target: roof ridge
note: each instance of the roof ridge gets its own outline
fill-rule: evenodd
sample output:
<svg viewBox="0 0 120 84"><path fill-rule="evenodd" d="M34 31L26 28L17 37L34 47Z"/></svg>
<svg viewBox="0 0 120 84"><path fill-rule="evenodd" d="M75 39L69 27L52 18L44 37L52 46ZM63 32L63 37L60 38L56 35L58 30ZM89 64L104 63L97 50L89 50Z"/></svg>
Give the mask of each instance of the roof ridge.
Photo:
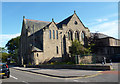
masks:
<svg viewBox="0 0 120 84"><path fill-rule="evenodd" d="M48 21L44 21L36 20L30 19L26 19L24 20L31 21L40 22L44 22L51 23Z"/></svg>

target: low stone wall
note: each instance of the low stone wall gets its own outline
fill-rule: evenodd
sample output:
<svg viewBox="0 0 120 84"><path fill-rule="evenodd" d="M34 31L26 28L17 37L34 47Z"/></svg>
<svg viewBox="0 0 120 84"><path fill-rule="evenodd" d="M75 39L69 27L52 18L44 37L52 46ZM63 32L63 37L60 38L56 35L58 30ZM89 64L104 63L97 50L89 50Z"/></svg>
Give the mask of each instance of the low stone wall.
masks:
<svg viewBox="0 0 120 84"><path fill-rule="evenodd" d="M111 66L105 65L26 65L26 68L37 68L50 69L76 69L89 70L111 70Z"/></svg>
<svg viewBox="0 0 120 84"><path fill-rule="evenodd" d="M79 65L81 63L85 64L92 63L92 56L84 56L82 57L78 56Z"/></svg>

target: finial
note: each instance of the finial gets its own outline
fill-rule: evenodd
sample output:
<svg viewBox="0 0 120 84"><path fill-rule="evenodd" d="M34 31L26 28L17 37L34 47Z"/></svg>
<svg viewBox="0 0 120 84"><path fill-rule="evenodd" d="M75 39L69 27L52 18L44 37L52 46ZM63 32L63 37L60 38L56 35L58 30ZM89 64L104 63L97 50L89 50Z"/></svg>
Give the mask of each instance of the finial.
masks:
<svg viewBox="0 0 120 84"><path fill-rule="evenodd" d="M75 9L74 12L75 13L76 13Z"/></svg>
<svg viewBox="0 0 120 84"><path fill-rule="evenodd" d="M23 19L25 19L25 16L23 16Z"/></svg>
<svg viewBox="0 0 120 84"><path fill-rule="evenodd" d="M54 19L52 17L52 22L54 22Z"/></svg>

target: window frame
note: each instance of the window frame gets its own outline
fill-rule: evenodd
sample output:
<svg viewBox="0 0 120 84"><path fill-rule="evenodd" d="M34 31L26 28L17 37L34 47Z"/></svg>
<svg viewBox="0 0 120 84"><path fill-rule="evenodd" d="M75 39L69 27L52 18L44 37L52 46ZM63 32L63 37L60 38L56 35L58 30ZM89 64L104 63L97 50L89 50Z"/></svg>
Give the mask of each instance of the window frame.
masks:
<svg viewBox="0 0 120 84"><path fill-rule="evenodd" d="M56 46L56 53L59 54L58 46Z"/></svg>
<svg viewBox="0 0 120 84"><path fill-rule="evenodd" d="M58 40L58 30L56 30L56 37Z"/></svg>
<svg viewBox="0 0 120 84"><path fill-rule="evenodd" d="M55 31L53 29L53 39L55 39Z"/></svg>
<svg viewBox="0 0 120 84"><path fill-rule="evenodd" d="M51 30L49 30L49 39L51 39Z"/></svg>

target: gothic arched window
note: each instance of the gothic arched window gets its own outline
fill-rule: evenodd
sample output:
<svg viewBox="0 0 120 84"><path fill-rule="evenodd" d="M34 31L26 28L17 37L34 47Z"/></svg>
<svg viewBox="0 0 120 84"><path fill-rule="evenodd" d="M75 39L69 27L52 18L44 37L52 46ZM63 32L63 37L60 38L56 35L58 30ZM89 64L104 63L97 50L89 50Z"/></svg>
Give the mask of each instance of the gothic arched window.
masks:
<svg viewBox="0 0 120 84"><path fill-rule="evenodd" d="M49 37L51 40L51 30L49 30Z"/></svg>
<svg viewBox="0 0 120 84"><path fill-rule="evenodd" d="M73 34L71 30L69 30L68 35L68 40L73 40Z"/></svg>
<svg viewBox="0 0 120 84"><path fill-rule="evenodd" d="M55 39L55 31L53 29L53 39Z"/></svg>
<svg viewBox="0 0 120 84"><path fill-rule="evenodd" d="M75 33L75 39L79 41L79 32L77 30Z"/></svg>
<svg viewBox="0 0 120 84"><path fill-rule="evenodd" d="M85 39L85 34L82 30L81 35L81 41L83 41L84 43Z"/></svg>
<svg viewBox="0 0 120 84"><path fill-rule="evenodd" d="M58 40L58 30L56 30L56 37Z"/></svg>

